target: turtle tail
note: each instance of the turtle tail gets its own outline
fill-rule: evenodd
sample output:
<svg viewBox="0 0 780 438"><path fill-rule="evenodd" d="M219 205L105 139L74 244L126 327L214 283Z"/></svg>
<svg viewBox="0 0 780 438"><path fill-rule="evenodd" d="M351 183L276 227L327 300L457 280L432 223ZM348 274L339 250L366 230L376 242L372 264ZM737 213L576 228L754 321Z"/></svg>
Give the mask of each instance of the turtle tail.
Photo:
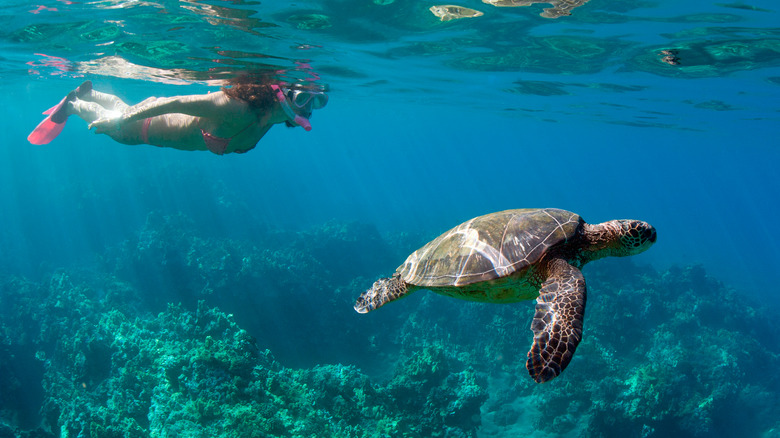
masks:
<svg viewBox="0 0 780 438"><path fill-rule="evenodd" d="M402 280L398 274L392 277L386 278L382 278L376 281L371 288L362 294L355 303L354 308L358 313L366 313L376 309L389 302L397 299L407 294L408 290L407 284Z"/></svg>

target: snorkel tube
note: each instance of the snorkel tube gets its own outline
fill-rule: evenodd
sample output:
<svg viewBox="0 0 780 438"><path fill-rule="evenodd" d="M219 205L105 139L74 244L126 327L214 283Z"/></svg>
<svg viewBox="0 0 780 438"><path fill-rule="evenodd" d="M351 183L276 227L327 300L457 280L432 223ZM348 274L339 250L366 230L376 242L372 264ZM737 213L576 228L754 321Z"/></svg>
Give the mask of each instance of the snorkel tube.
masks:
<svg viewBox="0 0 780 438"><path fill-rule="evenodd" d="M299 126L303 127L304 130L309 131L312 129L311 125L308 119L296 114L290 106L284 93L281 87L274 84L270 85L276 94L277 99L288 118L291 122Z"/></svg>

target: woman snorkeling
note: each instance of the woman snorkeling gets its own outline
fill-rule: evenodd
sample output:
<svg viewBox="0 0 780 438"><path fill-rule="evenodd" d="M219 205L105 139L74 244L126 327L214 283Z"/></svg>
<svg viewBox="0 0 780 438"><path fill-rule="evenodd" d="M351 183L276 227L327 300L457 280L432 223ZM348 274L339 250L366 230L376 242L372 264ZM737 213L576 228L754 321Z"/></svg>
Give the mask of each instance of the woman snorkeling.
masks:
<svg viewBox="0 0 780 438"><path fill-rule="evenodd" d="M245 78L233 80L219 91L207 94L178 96L165 98L151 97L132 107L113 95L93 90L91 82L87 81L71 92L56 106L45 112L47 116L27 138L32 144L48 144L61 132L69 116L77 114L99 133L108 135L117 142L129 145L146 144L183 150L208 150L219 155L232 152L243 153L251 150L273 125L283 123L290 127L301 126L307 131L311 130L309 119L314 109L319 109L327 105L328 97L321 89L274 84L269 80L251 81Z"/></svg>

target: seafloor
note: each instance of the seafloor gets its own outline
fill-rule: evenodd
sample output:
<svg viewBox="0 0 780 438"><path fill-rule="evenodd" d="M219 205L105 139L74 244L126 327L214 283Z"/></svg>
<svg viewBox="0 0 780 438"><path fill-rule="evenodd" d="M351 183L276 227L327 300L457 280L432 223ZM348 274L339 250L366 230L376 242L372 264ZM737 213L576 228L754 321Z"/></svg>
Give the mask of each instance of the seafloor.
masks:
<svg viewBox="0 0 780 438"><path fill-rule="evenodd" d="M676 436L780 436L780 358L774 345L780 332L776 322L744 291L735 291L710 276L701 266L679 266L660 273L625 259L596 261L585 269L589 290L584 339L568 369L550 384L537 385L524 369L533 304L494 305L465 302L422 292L365 316L352 311L353 300L380 275L386 275L429 236L381 236L371 225L330 223L304 233L261 228L248 240L203 235L187 217L151 214L144 229L132 239L103 253L94 267L57 270L35 280L0 273L0 437L500 437L523 436L665 437Z"/></svg>

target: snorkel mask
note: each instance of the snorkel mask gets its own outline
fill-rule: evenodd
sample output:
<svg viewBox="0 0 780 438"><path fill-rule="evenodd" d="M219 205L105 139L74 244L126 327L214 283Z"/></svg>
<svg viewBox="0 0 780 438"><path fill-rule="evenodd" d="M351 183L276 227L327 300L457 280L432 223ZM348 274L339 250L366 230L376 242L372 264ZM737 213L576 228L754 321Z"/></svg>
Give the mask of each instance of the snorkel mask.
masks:
<svg viewBox="0 0 780 438"><path fill-rule="evenodd" d="M282 108L290 121L296 125L303 127L307 132L312 129L308 119L311 115L312 109L319 109L325 106L328 100L328 96L324 92L318 91L295 89L283 88L277 85L271 85ZM306 114L305 118L301 113Z"/></svg>

